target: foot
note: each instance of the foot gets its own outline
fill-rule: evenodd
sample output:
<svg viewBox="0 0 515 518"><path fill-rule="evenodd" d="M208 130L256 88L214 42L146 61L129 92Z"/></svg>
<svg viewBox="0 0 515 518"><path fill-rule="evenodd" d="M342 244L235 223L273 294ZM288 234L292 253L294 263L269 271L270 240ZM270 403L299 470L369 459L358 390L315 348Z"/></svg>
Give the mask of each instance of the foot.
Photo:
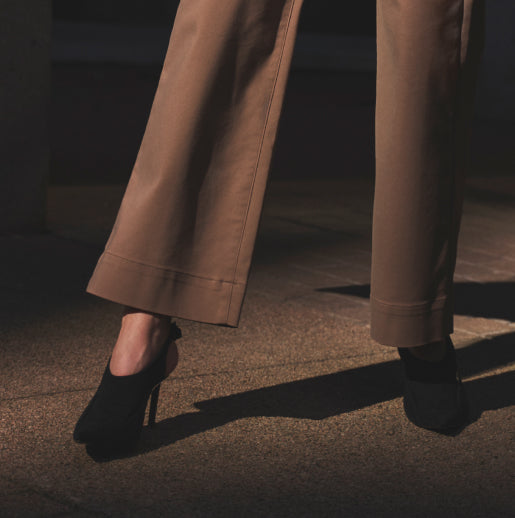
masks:
<svg viewBox="0 0 515 518"><path fill-rule="evenodd" d="M162 348L171 328L171 320L169 316L148 312L136 308L125 306L120 331L112 353L109 367L112 374L116 376L125 376L137 373L143 369L155 359ZM169 349L167 359L167 375L174 369L178 361L178 352L174 341Z"/></svg>
<svg viewBox="0 0 515 518"><path fill-rule="evenodd" d="M107 451L133 448L139 438L144 420L147 402L151 394L176 366L178 358L175 340L182 336L181 330L169 317L150 313L133 308L125 308L120 333L97 390L77 421L73 434L74 440ZM154 400L153 410L148 415L154 419L157 400L157 396Z"/></svg>
<svg viewBox="0 0 515 518"><path fill-rule="evenodd" d="M449 336L443 342L443 353L436 343L430 344L423 349L419 347L407 348L397 348L403 362L405 378L404 384L405 388L403 402L406 415L413 424L423 428L444 432L461 426L468 421L468 406L467 397L457 368L455 349Z"/></svg>

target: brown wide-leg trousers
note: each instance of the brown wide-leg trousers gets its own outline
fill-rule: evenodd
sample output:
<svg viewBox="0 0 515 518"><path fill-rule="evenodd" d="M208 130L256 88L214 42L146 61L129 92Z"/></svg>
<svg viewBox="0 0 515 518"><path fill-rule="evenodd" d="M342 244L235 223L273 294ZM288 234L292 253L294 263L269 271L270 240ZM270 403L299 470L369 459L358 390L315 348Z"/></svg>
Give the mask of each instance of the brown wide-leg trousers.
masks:
<svg viewBox="0 0 515 518"><path fill-rule="evenodd" d="M109 238L85 291L118 303L166 315L238 328L296 36L302 0L182 0L177 12L163 69L141 147ZM412 346L438 340L453 331L453 278L470 123L477 70L484 39L484 0L377 0L377 26L376 181L373 222L371 289L371 335L380 343L393 346Z"/></svg>

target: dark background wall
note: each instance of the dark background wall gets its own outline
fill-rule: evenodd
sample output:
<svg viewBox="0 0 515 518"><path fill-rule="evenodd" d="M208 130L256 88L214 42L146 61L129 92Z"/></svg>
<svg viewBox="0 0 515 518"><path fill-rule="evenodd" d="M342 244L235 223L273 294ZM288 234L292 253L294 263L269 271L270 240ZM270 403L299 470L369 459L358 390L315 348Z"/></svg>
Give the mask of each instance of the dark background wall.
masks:
<svg viewBox="0 0 515 518"><path fill-rule="evenodd" d="M99 58L95 61L86 52L84 61L62 60L54 62L53 72L52 151L50 182L62 184L124 183L127 179L140 142L161 69L161 59L147 62L103 62ZM364 163L358 174L373 174L372 128L375 70L357 73L325 70L323 63L317 71L304 70L304 64L292 74L280 139L275 159L276 169L275 177L306 177L316 171L316 176L358 172L352 163ZM140 50L149 58L148 37L162 33L162 51L166 50L168 36L179 4L179 0L73 0L53 0L54 21L69 22L74 33L73 23L84 22L107 27L114 40L123 41L122 31L115 34L114 28L132 28ZM375 38L375 0L361 0L350 6L331 0L304 0L298 32ZM79 41L84 49L100 46L103 53L110 41L105 41L96 33ZM343 160L339 152L340 142L350 133L354 140ZM60 50L70 48L69 42L61 41L57 29L53 39L60 42ZM160 30L141 33L137 28L157 26ZM306 153L294 152L300 142L306 142ZM302 42L305 46L318 44L310 40ZM320 156L325 158L325 167L320 164ZM315 62L322 63L317 53ZM131 117L126 116L129 104Z"/></svg>
<svg viewBox="0 0 515 518"><path fill-rule="evenodd" d="M157 47L164 53L179 1L175 0L53 0L54 21L67 22L73 35L80 31L76 22L91 22L110 36L106 42L96 31L77 41L82 50L87 50L82 61L75 57L53 62L52 161L50 176L51 183L123 183L127 178L140 142L159 76L162 59L134 61L135 49L149 58L149 38L161 34ZM366 56L375 63L376 0L361 0L352 4L330 0L304 0L299 29L300 36L316 33L321 39L299 38L304 59L309 46L318 44L322 52L327 46L323 37L331 35L341 36L336 45L329 43L330 50L357 59L343 60L339 67L331 67L316 53L317 69L303 61L301 66L294 68L288 92L275 162L277 174L299 178L299 170L316 171L316 175L373 174L373 119L375 76L374 66L358 69L352 67ZM481 118L495 121L484 125L476 136L474 164L490 163L496 170L511 171L513 162L512 143L513 131L505 131L515 118L513 70L513 27L507 22L515 4L514 0L499 0L488 4L488 26L487 44L476 111ZM104 53L110 44L121 53L104 62L100 59L93 60L88 52L99 49ZM59 32L54 30L54 42L59 41L61 50L70 48L69 41L59 40ZM345 134L348 142L343 160L338 139L342 140ZM122 61L123 47L136 42L136 48L131 47L125 54L133 61ZM296 151L286 145L286 135L296 144ZM325 156L325 168L313 163ZM298 151L298 142L305 142L304 154ZM132 30L129 41L123 31ZM489 150L481 157L477 156L480 150ZM352 167L353 162L361 164L359 169Z"/></svg>
<svg viewBox="0 0 515 518"><path fill-rule="evenodd" d="M50 71L49 66L51 17L50 2L45 0L0 0L0 215L0 234L7 231L22 231L42 228L44 215L46 179L49 158L48 148L47 107L50 90Z"/></svg>
<svg viewBox="0 0 515 518"><path fill-rule="evenodd" d="M143 23L167 24L173 19L179 0L147 0L143 2L139 0L104 0L100 2L95 2L91 0L54 0L54 17L59 20L82 21L91 21L115 23ZM299 30L308 32L341 33L350 34L375 35L375 0L360 0L352 3L352 9L344 2L338 2L334 0L305 0L303 5Z"/></svg>

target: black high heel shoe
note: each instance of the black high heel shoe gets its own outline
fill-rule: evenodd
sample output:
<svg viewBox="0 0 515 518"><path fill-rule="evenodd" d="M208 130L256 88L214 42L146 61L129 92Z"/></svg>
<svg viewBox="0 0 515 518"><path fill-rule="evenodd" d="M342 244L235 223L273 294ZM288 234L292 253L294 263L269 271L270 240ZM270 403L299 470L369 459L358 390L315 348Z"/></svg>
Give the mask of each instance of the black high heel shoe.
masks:
<svg viewBox="0 0 515 518"><path fill-rule="evenodd" d="M456 362L456 353L451 339L448 335L445 340L446 350L444 358L437 362L421 360L413 355L405 348L397 348L404 365L404 394L403 403L406 416L415 425L422 428L443 432L453 430L466 424L469 418L469 405Z"/></svg>
<svg viewBox="0 0 515 518"><path fill-rule="evenodd" d="M90 444L105 450L125 450L133 448L139 440L144 422L145 412L149 397L151 396L148 423L150 427L154 426L158 400L160 384L167 376L166 371L166 364L167 354L172 341L182 337L182 332L175 322L172 322L170 332L158 355L153 362L140 371L132 375L120 376L113 375L110 370L110 357L108 361L98 389L77 421L73 434L73 438L76 442Z"/></svg>

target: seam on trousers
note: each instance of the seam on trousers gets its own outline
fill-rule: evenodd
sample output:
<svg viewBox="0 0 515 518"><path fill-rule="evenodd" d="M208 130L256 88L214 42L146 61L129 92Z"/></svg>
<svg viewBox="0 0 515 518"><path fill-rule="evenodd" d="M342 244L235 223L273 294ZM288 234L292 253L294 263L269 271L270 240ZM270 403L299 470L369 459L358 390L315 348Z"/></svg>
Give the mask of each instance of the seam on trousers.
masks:
<svg viewBox="0 0 515 518"><path fill-rule="evenodd" d="M265 136L269 121L269 117L274 97L278 77L286 43L288 31L294 6L296 0L292 0L291 3L290 8L283 32L284 35L281 50L277 62L277 68L276 70L269 101L263 130L260 140L257 159L254 171L244 219L241 232L233 276L233 285L237 283L235 281L241 253L241 248L246 227L251 201L260 160ZM233 291L231 288L227 311L227 318L229 318L230 310L233 297Z"/></svg>
<svg viewBox="0 0 515 518"><path fill-rule="evenodd" d="M103 255L109 255L115 257L120 260L130 263L143 266L143 267L160 271L166 273L186 276L202 280L213 282L223 283L232 285L237 284L244 285L244 283L234 281L230 281L219 279L214 279L200 276L176 270L161 267L129 259L111 252L104 251ZM179 279L175 279L179 282L187 283L187 281ZM173 278L173 275L168 276ZM145 274L150 275L148 272Z"/></svg>

